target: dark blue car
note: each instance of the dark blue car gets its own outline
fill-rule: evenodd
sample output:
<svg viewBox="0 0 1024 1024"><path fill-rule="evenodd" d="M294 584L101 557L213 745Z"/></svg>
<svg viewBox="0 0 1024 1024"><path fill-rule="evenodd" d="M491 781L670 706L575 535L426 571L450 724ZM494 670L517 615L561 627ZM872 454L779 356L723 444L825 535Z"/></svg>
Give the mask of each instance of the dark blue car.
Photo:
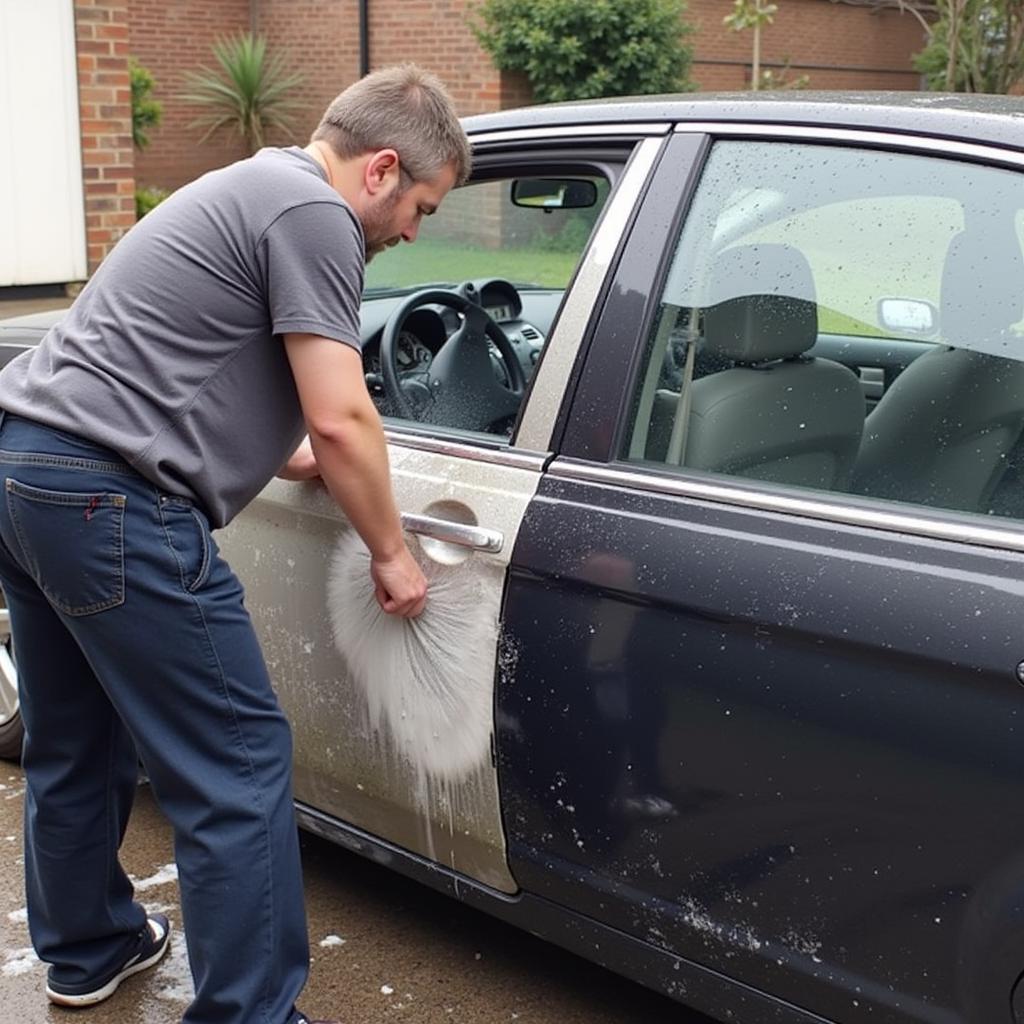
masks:
<svg viewBox="0 0 1024 1024"><path fill-rule="evenodd" d="M320 484L274 481L218 539L241 577L294 737L300 824L723 1020L753 1024L1022 1024L1024 1017L1024 338L1024 103L1009 98L802 94L781 98L663 98L538 108L469 119L475 174L423 227L418 243L389 252L369 266L363 312L365 379L386 419L396 494L433 586L427 612L414 626L374 615L359 544Z"/></svg>

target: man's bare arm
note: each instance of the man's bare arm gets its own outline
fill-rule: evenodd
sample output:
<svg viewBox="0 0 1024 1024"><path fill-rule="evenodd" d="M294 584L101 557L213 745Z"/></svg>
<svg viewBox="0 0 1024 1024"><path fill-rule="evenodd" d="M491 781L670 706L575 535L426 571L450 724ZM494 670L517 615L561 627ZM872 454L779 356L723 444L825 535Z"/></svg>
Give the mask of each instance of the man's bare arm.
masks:
<svg viewBox="0 0 1024 1024"><path fill-rule="evenodd" d="M355 348L317 335L286 334L284 341L305 417L312 453L326 486L371 552L371 569L379 602L386 612L407 616L418 615L425 604L426 580L406 545L392 491L386 444L380 419L366 388L361 356Z"/></svg>

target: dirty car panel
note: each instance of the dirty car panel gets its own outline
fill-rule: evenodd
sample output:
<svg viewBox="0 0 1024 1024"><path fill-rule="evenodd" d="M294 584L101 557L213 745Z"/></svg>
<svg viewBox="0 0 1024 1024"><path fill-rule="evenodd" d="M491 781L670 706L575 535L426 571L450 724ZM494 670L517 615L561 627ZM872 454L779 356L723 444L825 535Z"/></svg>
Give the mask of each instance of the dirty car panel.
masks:
<svg viewBox="0 0 1024 1024"><path fill-rule="evenodd" d="M561 292L600 209L586 221L554 223L542 208L497 225L512 258L518 231L520 248L532 255L532 232L543 231L536 268L520 261L510 276L535 275L528 284L492 277L456 285L426 279L445 258L466 274L478 267L480 237L464 238L466 212L508 204L527 167L520 156L504 173L500 154L490 157L480 192L459 196L445 225L443 207L428 224L439 240L424 244L423 302L409 280L369 285L362 310L367 381L388 425L393 485L414 548L426 565L445 564L470 596L459 613L479 648L469 689L461 692L456 733L438 741L454 748L475 732L470 760L456 772L445 770L453 752L434 758L414 729L413 695L404 699L398 717L382 694L392 680L362 678L372 667L352 666L328 610L332 554L346 542L347 525L320 485L273 481L222 536L222 549L246 586L249 607L283 705L294 727L296 801L303 807L371 834L499 892L514 893L519 888L508 869L493 743L494 685L498 660L500 609L509 562L522 518L538 486L547 454L508 447L509 423L474 414L479 401L471 386L444 403L428 396L443 379L435 372L444 344L455 344L469 317L458 314L458 303L477 301L504 330L536 396L552 386L550 368L537 367L541 350L579 344L570 309L563 325L555 317ZM416 418L403 419L383 381L384 337L402 304L415 310L398 326L398 378ZM647 158L608 203L615 215L596 232L613 254L650 162ZM492 535L495 550L474 549L436 539L453 524ZM507 369L488 342L492 366L485 371L507 384ZM570 166L544 149L535 159L546 169ZM467 415L485 429L460 430L447 418ZM447 287L458 297L453 309L438 302ZM585 153L576 153L571 166L587 169ZM578 233L578 241L556 237L567 228ZM628 143L617 150L620 163L630 156ZM393 275L414 273L399 263ZM606 152L595 170L610 166ZM556 399L565 383L555 378ZM467 250L473 262L458 263ZM484 623L483 637L471 623Z"/></svg>

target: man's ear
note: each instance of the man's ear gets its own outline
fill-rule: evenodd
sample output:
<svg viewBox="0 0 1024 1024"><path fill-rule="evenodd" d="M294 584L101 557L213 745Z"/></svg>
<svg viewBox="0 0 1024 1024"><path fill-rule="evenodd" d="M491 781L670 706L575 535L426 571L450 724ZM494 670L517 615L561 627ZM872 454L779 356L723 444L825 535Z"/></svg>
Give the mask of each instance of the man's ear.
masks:
<svg viewBox="0 0 1024 1024"><path fill-rule="evenodd" d="M373 196L387 194L395 188L399 181L400 175L400 165L398 153L393 149L382 149L371 154L365 166L364 175L364 184L367 192Z"/></svg>

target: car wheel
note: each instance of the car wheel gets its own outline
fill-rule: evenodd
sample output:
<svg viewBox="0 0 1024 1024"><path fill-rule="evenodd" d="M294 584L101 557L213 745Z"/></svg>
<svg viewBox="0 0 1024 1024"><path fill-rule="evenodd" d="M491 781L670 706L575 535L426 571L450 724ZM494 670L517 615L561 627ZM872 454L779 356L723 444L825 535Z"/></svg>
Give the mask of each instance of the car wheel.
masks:
<svg viewBox="0 0 1024 1024"><path fill-rule="evenodd" d="M0 758L16 760L20 759L22 746L23 730L19 706L17 675L13 654L8 609L0 607Z"/></svg>

